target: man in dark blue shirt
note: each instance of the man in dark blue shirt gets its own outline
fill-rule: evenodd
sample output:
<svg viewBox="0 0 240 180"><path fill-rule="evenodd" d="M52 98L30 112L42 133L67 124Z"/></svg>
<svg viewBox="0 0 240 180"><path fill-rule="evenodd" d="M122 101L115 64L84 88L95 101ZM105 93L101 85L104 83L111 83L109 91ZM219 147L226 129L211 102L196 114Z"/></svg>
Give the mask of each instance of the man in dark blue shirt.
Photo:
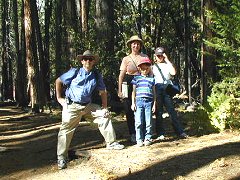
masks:
<svg viewBox="0 0 240 180"><path fill-rule="evenodd" d="M104 84L102 75L93 71L94 64L96 64L98 60L98 56L94 55L88 50L83 53L83 55L79 55L79 59L84 67L80 68L81 69L73 68L59 77L56 81L56 94L58 102L63 106L62 115L62 122L58 136L57 154L58 158L58 165L59 169L63 169L67 167L68 154L68 150L75 130L79 123L83 115L91 113L96 118L94 122L98 123L98 127L106 142L107 149L115 149L119 150L124 148L124 145L119 144L116 140L115 132L113 128L112 123L108 116L109 113L107 109L107 93L105 84ZM99 91L99 95L101 96L102 103L102 107L96 104L92 103L92 95L95 90ZM62 97L63 85L67 86L65 93L65 97Z"/></svg>

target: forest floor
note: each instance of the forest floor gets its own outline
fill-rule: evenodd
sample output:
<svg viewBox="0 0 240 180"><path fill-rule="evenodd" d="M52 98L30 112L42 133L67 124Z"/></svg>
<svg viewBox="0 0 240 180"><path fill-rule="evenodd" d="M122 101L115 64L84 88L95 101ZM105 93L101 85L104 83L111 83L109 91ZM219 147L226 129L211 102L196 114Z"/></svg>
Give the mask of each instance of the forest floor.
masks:
<svg viewBox="0 0 240 180"><path fill-rule="evenodd" d="M95 124L86 122L81 122L78 128L76 129L69 154L71 158L67 169L62 170L58 170L56 162L56 153L57 135L61 121L60 114L60 110L55 110L51 113L29 114L14 106L0 107L0 180L16 180L14 179L33 180L88 180L92 179L103 180L121 179L119 180L130 179L169 180L173 179L180 180L231 180L240 179L240 133L227 131L220 133L214 133L206 135L196 136L191 129L190 124L183 119L183 123L186 130L190 137L186 139L178 139L175 137L171 125L167 127L168 138L161 142L155 140L153 144L147 147L137 147L128 141L128 133L126 121L122 115L114 117L113 123L115 128L118 140L127 147L122 150L107 150L102 137ZM169 122L168 117L165 122Z"/></svg>

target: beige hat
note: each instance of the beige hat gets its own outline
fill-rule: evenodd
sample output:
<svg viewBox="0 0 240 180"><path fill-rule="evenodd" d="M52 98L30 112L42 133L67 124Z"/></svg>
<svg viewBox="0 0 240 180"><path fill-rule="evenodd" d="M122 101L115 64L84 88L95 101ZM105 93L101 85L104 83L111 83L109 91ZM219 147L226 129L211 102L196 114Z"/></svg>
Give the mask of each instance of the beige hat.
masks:
<svg viewBox="0 0 240 180"><path fill-rule="evenodd" d="M127 46L130 47L130 44L134 41L139 41L142 47L143 43L143 40L136 35L132 36L127 42Z"/></svg>
<svg viewBox="0 0 240 180"><path fill-rule="evenodd" d="M84 57L89 57L94 58L94 59L96 62L96 64L99 60L99 56L98 55L94 55L90 50L86 50L82 55L79 55L77 56L80 61L84 59Z"/></svg>

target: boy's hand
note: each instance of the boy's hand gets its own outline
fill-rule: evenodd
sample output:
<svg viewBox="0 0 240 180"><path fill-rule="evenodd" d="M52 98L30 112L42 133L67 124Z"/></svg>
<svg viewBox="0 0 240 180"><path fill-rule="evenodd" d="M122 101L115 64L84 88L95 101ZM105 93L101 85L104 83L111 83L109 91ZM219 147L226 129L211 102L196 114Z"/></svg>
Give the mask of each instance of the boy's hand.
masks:
<svg viewBox="0 0 240 180"><path fill-rule="evenodd" d="M154 101L152 109L152 112L155 113L156 109L156 101Z"/></svg>
<svg viewBox="0 0 240 180"><path fill-rule="evenodd" d="M133 111L136 111L136 106L137 105L133 104L132 103L131 108Z"/></svg>
<svg viewBox="0 0 240 180"><path fill-rule="evenodd" d="M152 113L155 113L155 109L156 110L154 105L152 108Z"/></svg>

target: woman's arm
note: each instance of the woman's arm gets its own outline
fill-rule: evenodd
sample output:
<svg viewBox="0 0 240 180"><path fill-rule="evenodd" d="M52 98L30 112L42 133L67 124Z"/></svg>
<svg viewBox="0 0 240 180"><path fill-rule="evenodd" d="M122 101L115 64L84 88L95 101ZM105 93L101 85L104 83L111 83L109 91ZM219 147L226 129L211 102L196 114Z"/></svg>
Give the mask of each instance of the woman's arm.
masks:
<svg viewBox="0 0 240 180"><path fill-rule="evenodd" d="M118 95L121 99L122 95L122 87L123 79L126 73L126 71L122 70L120 70L120 72L118 82Z"/></svg>
<svg viewBox="0 0 240 180"><path fill-rule="evenodd" d="M132 98L132 102L131 109L134 111L136 111L136 85L133 85Z"/></svg>

